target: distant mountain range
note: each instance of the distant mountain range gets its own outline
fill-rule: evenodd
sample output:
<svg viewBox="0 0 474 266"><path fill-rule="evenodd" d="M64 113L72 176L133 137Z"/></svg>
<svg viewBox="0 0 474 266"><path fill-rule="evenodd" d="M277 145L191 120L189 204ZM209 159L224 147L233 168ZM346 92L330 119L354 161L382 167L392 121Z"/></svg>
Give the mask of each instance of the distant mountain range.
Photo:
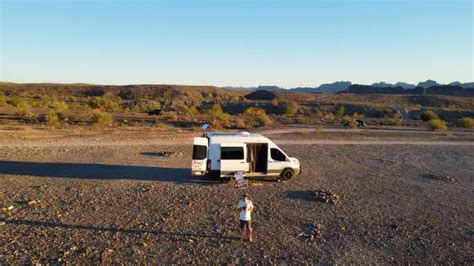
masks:
<svg viewBox="0 0 474 266"><path fill-rule="evenodd" d="M246 87L225 87L225 89L238 90L249 90L247 91L263 90L275 92L294 92L317 93L335 93L345 91L352 86L363 86L364 88L368 88L372 87L373 89L378 91L382 88L390 88L394 91L403 90L412 90L416 88L428 88L447 85L454 87L459 87L465 89L474 89L474 82L462 83L458 81L455 81L448 84L441 84L433 80L427 80L419 83L417 85L403 82L398 82L394 84L383 82L378 82L371 85L359 85L353 84L349 81L339 81L332 83L327 84L323 84L317 87L300 87L287 89L277 86L272 85L270 86ZM398 88L395 90L393 88Z"/></svg>

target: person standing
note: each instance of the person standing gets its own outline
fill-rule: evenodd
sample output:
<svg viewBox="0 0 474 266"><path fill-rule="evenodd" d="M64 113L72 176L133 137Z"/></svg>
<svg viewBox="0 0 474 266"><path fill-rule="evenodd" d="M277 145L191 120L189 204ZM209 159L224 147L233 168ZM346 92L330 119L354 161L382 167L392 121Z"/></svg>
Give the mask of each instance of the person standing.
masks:
<svg viewBox="0 0 474 266"><path fill-rule="evenodd" d="M247 194L243 194L237 205L237 209L239 212L240 225L239 225L241 232L241 239L244 240L247 234L247 236L249 241L253 243L253 230L251 220L251 213L254 209L255 208L252 202L248 196Z"/></svg>

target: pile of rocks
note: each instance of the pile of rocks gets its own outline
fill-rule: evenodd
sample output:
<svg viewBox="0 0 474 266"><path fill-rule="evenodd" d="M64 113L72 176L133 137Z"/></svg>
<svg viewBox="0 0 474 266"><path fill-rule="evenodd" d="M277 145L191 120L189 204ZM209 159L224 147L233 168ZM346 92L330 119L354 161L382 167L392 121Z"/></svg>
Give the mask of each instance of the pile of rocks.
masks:
<svg viewBox="0 0 474 266"><path fill-rule="evenodd" d="M332 191L328 190L313 190L312 192L311 190L312 196L313 198L318 201L328 203L337 204L341 202L343 198Z"/></svg>
<svg viewBox="0 0 474 266"><path fill-rule="evenodd" d="M319 223L315 223L317 224L308 224L304 226L303 231L298 236L303 238L308 241L314 242L322 239L322 235L324 230L324 225Z"/></svg>

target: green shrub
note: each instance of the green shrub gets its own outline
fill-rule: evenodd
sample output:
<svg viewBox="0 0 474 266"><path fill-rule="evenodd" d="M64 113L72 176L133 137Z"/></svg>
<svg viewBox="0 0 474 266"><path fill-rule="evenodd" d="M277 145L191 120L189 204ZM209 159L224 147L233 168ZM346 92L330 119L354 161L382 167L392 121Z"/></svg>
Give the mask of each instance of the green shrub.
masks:
<svg viewBox="0 0 474 266"><path fill-rule="evenodd" d="M344 116L345 112L345 108L342 106L340 106L336 112L336 113L335 115L342 118Z"/></svg>
<svg viewBox="0 0 474 266"><path fill-rule="evenodd" d="M351 120L353 121L350 121L348 125L351 129L355 129L358 128L358 124L355 120Z"/></svg>
<svg viewBox="0 0 474 266"><path fill-rule="evenodd" d="M120 105L118 99L115 99L104 97L95 96L90 98L89 103L90 107L95 109L99 109L103 111L120 111Z"/></svg>
<svg viewBox="0 0 474 266"><path fill-rule="evenodd" d="M197 107L191 106L187 107L184 107L183 112L184 114L191 115L195 115L199 114L199 111L195 108Z"/></svg>
<svg viewBox="0 0 474 266"><path fill-rule="evenodd" d="M0 107L5 105L6 103L6 97L3 91L0 91Z"/></svg>
<svg viewBox="0 0 474 266"><path fill-rule="evenodd" d="M214 104L208 111L207 109L207 114L209 117L208 121L209 120L211 125L216 128L222 127L226 127L231 125L231 119L230 115L224 112L220 104Z"/></svg>
<svg viewBox="0 0 474 266"><path fill-rule="evenodd" d="M235 126L236 128L240 128L241 129L246 128L246 125L245 120L239 117L235 120Z"/></svg>
<svg viewBox="0 0 474 266"><path fill-rule="evenodd" d="M458 126L466 128L474 128L474 120L473 118L465 117L466 118L462 118L457 121Z"/></svg>
<svg viewBox="0 0 474 266"><path fill-rule="evenodd" d="M284 112L286 116L295 116L297 114L298 110L298 104L294 101L290 101L285 103L284 104L285 111Z"/></svg>
<svg viewBox="0 0 474 266"><path fill-rule="evenodd" d="M364 116L363 114L360 114L356 112L355 111L352 115L352 118L356 119L360 119L365 117Z"/></svg>
<svg viewBox="0 0 474 266"><path fill-rule="evenodd" d="M46 115L46 124L49 126L55 127L56 126L60 126L62 123L62 121L59 113L55 112L51 112Z"/></svg>
<svg viewBox="0 0 474 266"><path fill-rule="evenodd" d="M209 114L215 116L219 116L223 114L224 113L222 108L220 104L215 104L207 111L208 113Z"/></svg>
<svg viewBox="0 0 474 266"><path fill-rule="evenodd" d="M6 102L8 104L14 107L22 108L24 109L29 108L29 104L20 98L16 97L9 97Z"/></svg>
<svg viewBox="0 0 474 266"><path fill-rule="evenodd" d="M432 110L428 110L421 113L419 119L423 121L429 121L439 119L438 115L433 111Z"/></svg>
<svg viewBox="0 0 474 266"><path fill-rule="evenodd" d="M402 123L401 119L393 118L386 118L381 121L382 126L383 125L390 126L401 126L402 124Z"/></svg>
<svg viewBox="0 0 474 266"><path fill-rule="evenodd" d="M429 121L428 128L433 131L445 131L447 130L447 126L445 122L443 120L439 119L433 119Z"/></svg>
<svg viewBox="0 0 474 266"><path fill-rule="evenodd" d="M343 116L342 120L341 120L343 124L348 124L352 121L355 120L350 116L346 115L344 116Z"/></svg>
<svg viewBox="0 0 474 266"><path fill-rule="evenodd" d="M112 126L113 122L113 118L112 115L106 112L97 109L92 112L92 120L95 126Z"/></svg>
<svg viewBox="0 0 474 266"><path fill-rule="evenodd" d="M175 113L177 112L167 112L164 116L165 119L168 120L177 120L178 118L177 114Z"/></svg>
<svg viewBox="0 0 474 266"><path fill-rule="evenodd" d="M16 114L21 120L26 121L31 121L29 122L36 121L38 117L35 113L34 113L29 110L24 108L21 108L15 112L15 116Z"/></svg>
<svg viewBox="0 0 474 266"><path fill-rule="evenodd" d="M336 117L334 114L334 113L328 111L322 110L320 111L318 110L314 112L312 116L317 120L319 120L325 122L332 123L336 122L340 122L341 119ZM351 119L350 116L344 116L343 121L344 122L345 117L349 118L348 122Z"/></svg>
<svg viewBox="0 0 474 266"><path fill-rule="evenodd" d="M266 114L265 110L264 110L260 108L251 107L247 109L246 109L244 113L243 114L244 119L250 124L254 125L255 126L262 126L267 125L272 123L272 121L270 117Z"/></svg>
<svg viewBox="0 0 474 266"><path fill-rule="evenodd" d="M66 102L60 101L54 101L48 106L50 107L57 111L59 111L59 112L67 110L69 106L68 105Z"/></svg>

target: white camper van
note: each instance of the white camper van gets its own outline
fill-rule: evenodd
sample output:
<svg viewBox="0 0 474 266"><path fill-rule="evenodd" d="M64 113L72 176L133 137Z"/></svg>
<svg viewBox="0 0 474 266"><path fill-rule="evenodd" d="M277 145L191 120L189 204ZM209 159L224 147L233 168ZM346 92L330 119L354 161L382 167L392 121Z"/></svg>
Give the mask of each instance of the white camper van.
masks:
<svg viewBox="0 0 474 266"><path fill-rule="evenodd" d="M300 173L300 164L298 159L289 156L270 140L262 135L245 132L233 133L226 133L208 132L202 137L198 137L194 138L194 142L192 158L192 175L204 175L212 177L220 178L225 181L229 180L233 177L235 172L243 172L246 177L274 177L280 181L290 179Z"/></svg>

